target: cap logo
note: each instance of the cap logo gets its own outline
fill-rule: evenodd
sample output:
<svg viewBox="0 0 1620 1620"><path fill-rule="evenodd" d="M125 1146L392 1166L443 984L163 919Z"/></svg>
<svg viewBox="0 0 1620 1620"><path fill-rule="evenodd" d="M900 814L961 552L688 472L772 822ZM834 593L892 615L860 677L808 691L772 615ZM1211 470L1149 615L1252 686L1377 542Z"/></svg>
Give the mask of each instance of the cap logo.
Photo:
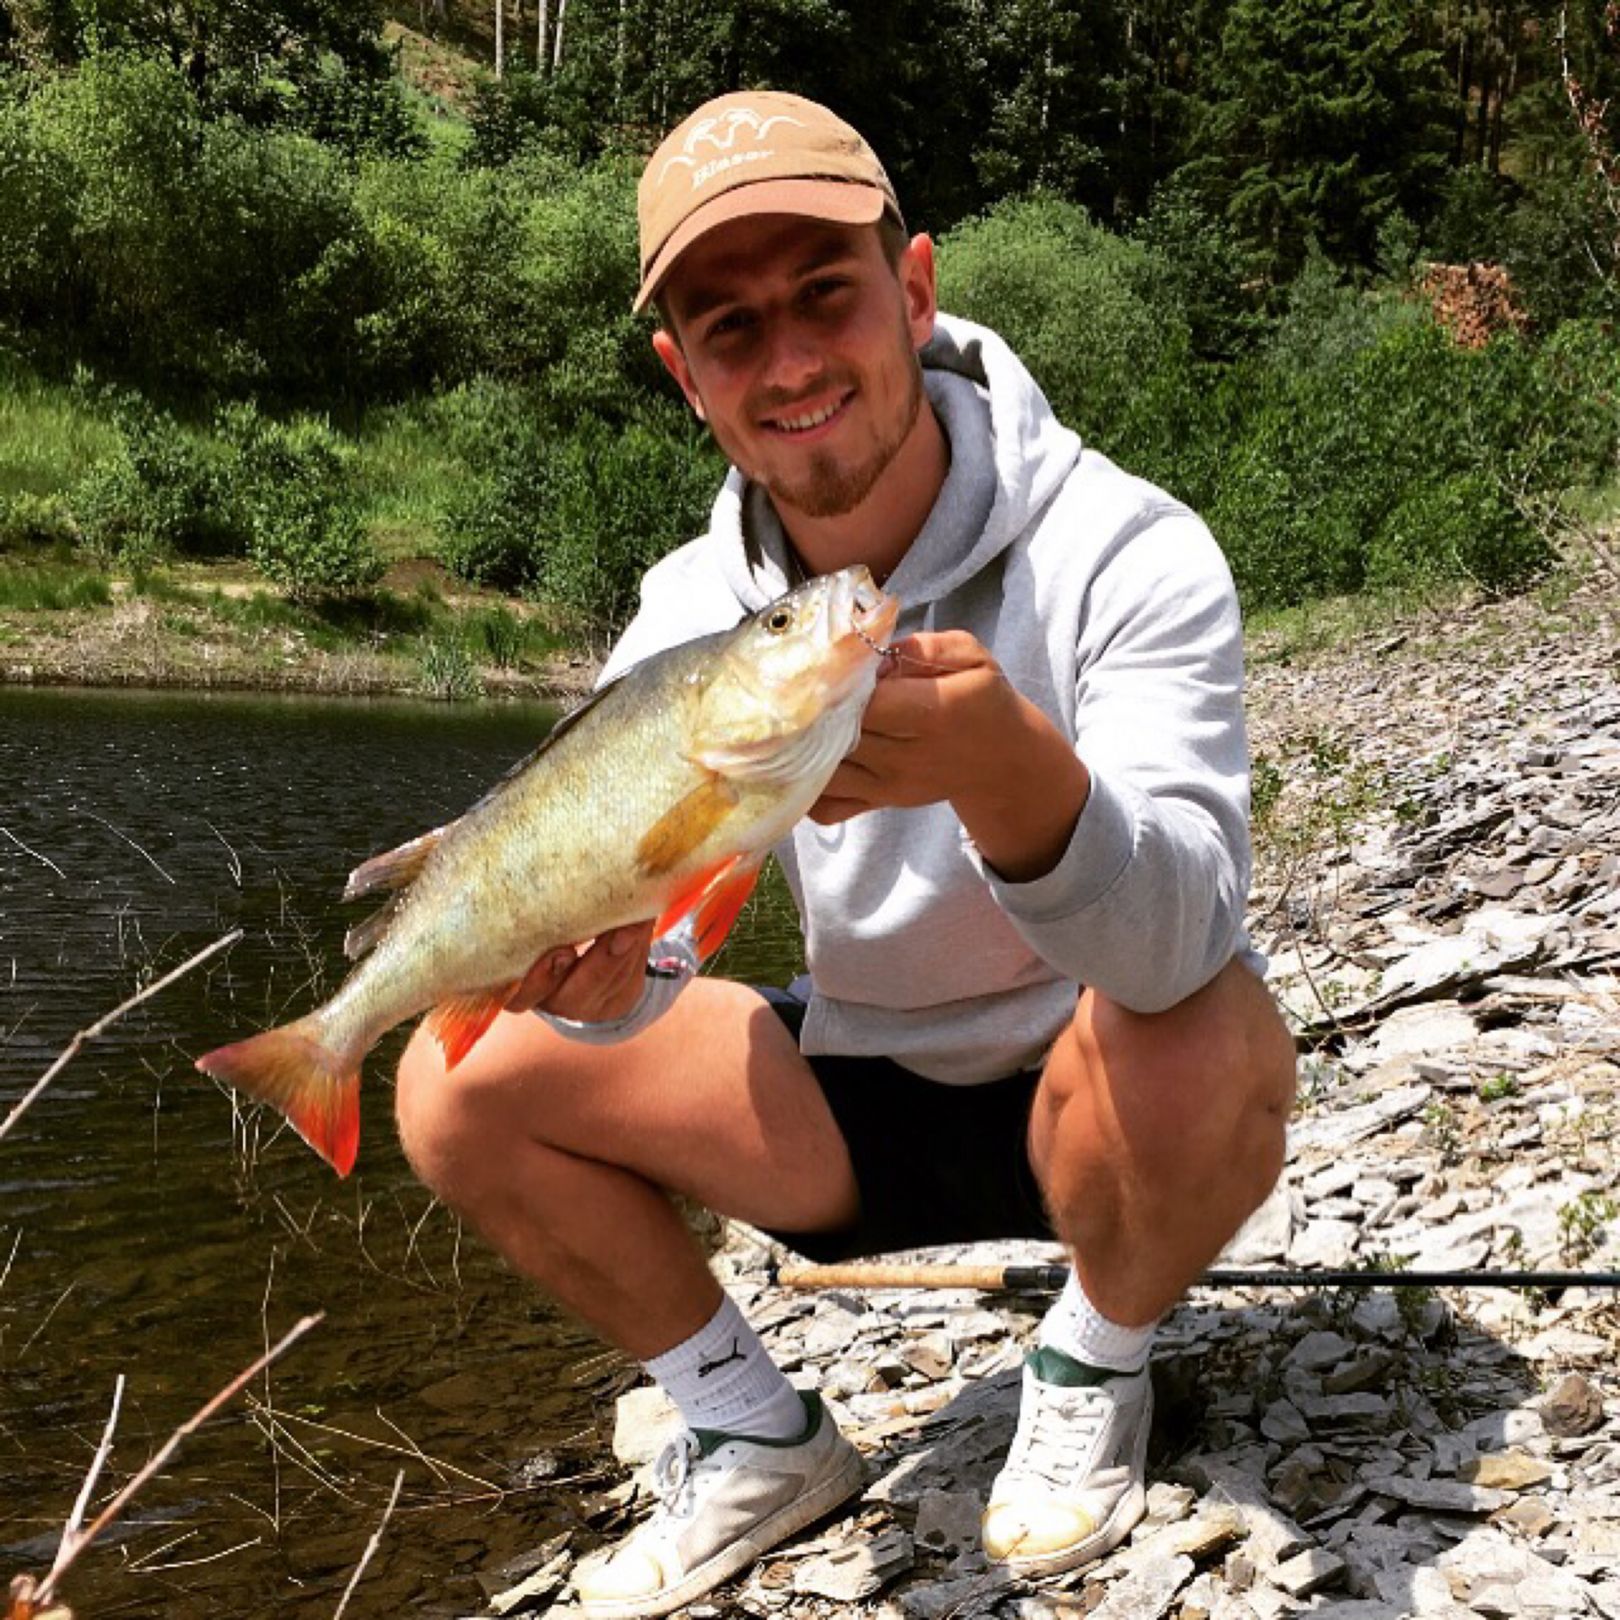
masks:
<svg viewBox="0 0 1620 1620"><path fill-rule="evenodd" d="M774 151L759 144L778 123L804 128L801 121L786 114L762 117L750 107L733 108L723 117L711 117L699 120L682 141L682 151L667 158L660 171L657 183L661 185L671 166L683 165L692 170L692 184L695 189L714 175L732 167L770 157ZM706 142L721 155L701 163L697 149ZM739 137L746 134L752 146L734 150Z"/></svg>

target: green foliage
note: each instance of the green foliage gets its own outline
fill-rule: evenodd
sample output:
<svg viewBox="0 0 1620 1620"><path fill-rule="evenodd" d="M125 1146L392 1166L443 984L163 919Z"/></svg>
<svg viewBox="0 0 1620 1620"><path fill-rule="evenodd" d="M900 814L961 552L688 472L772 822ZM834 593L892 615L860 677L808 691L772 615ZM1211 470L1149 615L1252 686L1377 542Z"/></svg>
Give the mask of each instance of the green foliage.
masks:
<svg viewBox="0 0 1620 1620"><path fill-rule="evenodd" d="M1207 514L1251 603L1281 604L1373 586L1463 576L1494 592L1516 588L1545 568L1551 557L1540 522L1567 488L1605 475L1613 465L1620 432L1614 348L1596 332L1572 327L1541 350L1508 336L1477 352L1461 348L1412 306L1368 300L1313 274L1297 283L1295 303L1262 355L1236 369L1221 385L1234 427L1207 495Z"/></svg>
<svg viewBox="0 0 1620 1620"><path fill-rule="evenodd" d="M383 12L375 0L269 0L246 6L231 0L188 0L182 7L157 0L14 0L3 11L24 16L30 57L71 65L111 50L143 54L173 62L209 102L224 107L261 102L270 83L314 71L326 53L335 53L353 72L381 75L390 61L377 40Z"/></svg>
<svg viewBox="0 0 1620 1620"><path fill-rule="evenodd" d="M1189 171L1280 280L1293 274L1312 239L1343 265L1372 266L1378 225L1397 208L1416 218L1427 218L1446 164L1450 135L1444 121L1448 101L1440 58L1414 32L1412 8L1396 0L1232 0L1219 47L1203 80Z"/></svg>
<svg viewBox="0 0 1620 1620"><path fill-rule="evenodd" d="M521 622L507 609L503 607L489 610L477 617L468 627L491 662L501 668L513 667L519 662L523 644L523 628Z"/></svg>
<svg viewBox="0 0 1620 1620"><path fill-rule="evenodd" d="M98 574L62 568L33 566L19 567L0 565L0 610L19 612L61 612L108 605L112 600L110 587L105 578Z"/></svg>
<svg viewBox="0 0 1620 1620"><path fill-rule="evenodd" d="M641 575L651 563L702 528L722 469L706 441L675 406L652 406L621 424L588 413L579 417L566 435L552 433L534 416L505 409L485 395L483 420L467 433L470 454L481 474L448 513L445 561L455 572L478 583L543 596L589 627L617 627L629 619Z"/></svg>
<svg viewBox="0 0 1620 1620"><path fill-rule="evenodd" d="M52 549L61 550L71 546L81 538L79 528L65 499L60 494L38 495L24 491L6 500L0 500L0 553Z"/></svg>
<svg viewBox="0 0 1620 1620"><path fill-rule="evenodd" d="M105 396L118 434L118 449L92 466L71 493L70 504L92 554L136 566L173 553L203 556L241 553L246 536L229 487L228 475L218 458L168 414L135 394L112 392Z"/></svg>
<svg viewBox="0 0 1620 1620"><path fill-rule="evenodd" d="M322 55L298 85L289 113L289 122L314 138L354 157L365 155L401 158L419 157L425 152L427 143L408 102L402 81L395 77L357 69L341 57L330 53Z"/></svg>
<svg viewBox="0 0 1620 1620"><path fill-rule="evenodd" d="M1147 252L1150 275L1163 287L1158 298L1181 310L1188 325L1193 351L1202 360L1227 361L1249 350L1263 333L1263 321L1253 290L1257 285L1258 266L1230 223L1215 212L1193 186L1173 178L1154 190L1149 207L1131 235Z"/></svg>
<svg viewBox="0 0 1620 1620"><path fill-rule="evenodd" d="M426 642L419 656L419 684L424 695L446 701L462 701L482 696L482 683L464 641L453 632L436 636Z"/></svg>
<svg viewBox="0 0 1620 1620"><path fill-rule="evenodd" d="M1191 333L1175 282L1147 247L1115 236L1089 221L1082 210L1053 196L1042 195L1005 204L955 230L941 245L939 278L943 306L995 327L1027 364L1060 416L1109 454L1136 471L1172 482L1173 456L1185 426L1191 398Z"/></svg>
<svg viewBox="0 0 1620 1620"><path fill-rule="evenodd" d="M356 595L377 582L383 566L367 540L352 476L353 451L324 422L304 416L284 423L265 418L249 406L234 406L225 413L221 425L236 454L233 476L236 498L248 524L250 555L256 567L297 602Z"/></svg>
<svg viewBox="0 0 1620 1620"><path fill-rule="evenodd" d="M1560 1254L1567 1265L1579 1265L1591 1257L1601 1245L1606 1227L1620 1212L1620 1206L1609 1196L1589 1190L1578 1195L1559 1209L1558 1215Z"/></svg>

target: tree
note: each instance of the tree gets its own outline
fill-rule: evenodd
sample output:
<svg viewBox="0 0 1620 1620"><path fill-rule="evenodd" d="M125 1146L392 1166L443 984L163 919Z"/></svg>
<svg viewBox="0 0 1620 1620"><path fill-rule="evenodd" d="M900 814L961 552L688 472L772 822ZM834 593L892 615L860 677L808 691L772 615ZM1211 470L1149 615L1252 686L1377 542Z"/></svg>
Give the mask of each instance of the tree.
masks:
<svg viewBox="0 0 1620 1620"><path fill-rule="evenodd" d="M1235 0L1201 87L1190 172L1242 234L1263 253L1273 278L1285 279L1298 269L1313 239L1338 263L1372 266L1379 225L1399 209L1414 218L1427 217L1446 168L1451 136L1445 117L1449 103L1439 55L1414 34L1411 7L1392 0Z"/></svg>
<svg viewBox="0 0 1620 1620"><path fill-rule="evenodd" d="M389 71L392 61L378 39L383 15L381 0L218 0L3 0L3 9L16 33L27 40L31 59L73 64L96 52L117 49L160 55L185 72L198 94L237 94L243 84L256 85L271 75L295 79L316 69L324 52L336 53L347 66L379 77Z"/></svg>

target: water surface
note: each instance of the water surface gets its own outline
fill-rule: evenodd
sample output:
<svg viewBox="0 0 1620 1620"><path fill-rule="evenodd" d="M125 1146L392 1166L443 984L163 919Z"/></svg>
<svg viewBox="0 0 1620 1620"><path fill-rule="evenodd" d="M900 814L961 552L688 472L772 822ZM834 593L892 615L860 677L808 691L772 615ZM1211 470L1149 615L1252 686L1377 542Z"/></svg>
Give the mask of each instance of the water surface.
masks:
<svg viewBox="0 0 1620 1620"><path fill-rule="evenodd" d="M143 1491L123 1532L85 1555L67 1590L80 1616L330 1616L402 1466L402 1503L349 1615L476 1613L483 1599L474 1574L566 1528L587 1546L607 1527L598 1499L613 1397L634 1373L500 1266L414 1183L391 1130L389 1074L404 1033L398 1031L368 1062L359 1167L341 1183L293 1136L193 1072L190 1060L218 1043L301 1012L342 977L341 934L362 913L335 903L346 873L363 858L453 817L544 736L554 714L537 706L455 708L400 702L0 689L0 1118L78 1030L232 927L246 930L240 945L148 1003L76 1059L0 1149L0 1576L46 1567L100 1433L117 1373L129 1380L108 1490L127 1478L182 1419L308 1311L327 1319ZM746 921L723 966L749 978L786 978L797 940L779 891Z"/></svg>

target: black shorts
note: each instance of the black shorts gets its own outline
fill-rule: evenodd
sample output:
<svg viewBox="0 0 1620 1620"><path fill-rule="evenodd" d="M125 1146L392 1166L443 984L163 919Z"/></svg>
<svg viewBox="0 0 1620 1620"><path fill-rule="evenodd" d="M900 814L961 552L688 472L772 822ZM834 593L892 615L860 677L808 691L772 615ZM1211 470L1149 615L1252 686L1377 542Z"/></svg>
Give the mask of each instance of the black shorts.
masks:
<svg viewBox="0 0 1620 1620"><path fill-rule="evenodd" d="M805 1233L770 1230L769 1235L811 1260L822 1263L938 1244L994 1239L1054 1240L1027 1151L1027 1126L1040 1073L1031 1070L979 1085L951 1085L926 1079L885 1057L807 1056L847 1145L862 1199L856 1224L838 1231ZM758 986L797 1042L807 1008L797 983L790 990Z"/></svg>

